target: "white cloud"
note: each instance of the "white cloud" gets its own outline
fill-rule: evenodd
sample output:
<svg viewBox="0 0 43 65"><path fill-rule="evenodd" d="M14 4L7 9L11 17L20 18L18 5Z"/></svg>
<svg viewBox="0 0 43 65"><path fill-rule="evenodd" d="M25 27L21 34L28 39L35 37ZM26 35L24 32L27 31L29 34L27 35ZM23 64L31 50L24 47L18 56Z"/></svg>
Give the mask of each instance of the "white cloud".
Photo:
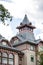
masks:
<svg viewBox="0 0 43 65"><path fill-rule="evenodd" d="M13 35L13 31L12 31L10 26L2 25L4 24L0 23L0 34L5 37L5 38L9 40Z"/></svg>
<svg viewBox="0 0 43 65"><path fill-rule="evenodd" d="M0 0L0 1L4 2L2 1L10 3L14 1L12 0Z"/></svg>
<svg viewBox="0 0 43 65"><path fill-rule="evenodd" d="M43 0L41 0L39 1L39 0L11 0L11 1L14 1L10 3L9 2L0 1L0 3L2 3L9 11L13 17L14 16L15 18L20 18L23 19L24 15L25 15L25 12L27 14L30 21L32 21L32 22L34 21L36 23L34 24L37 27L37 29L41 29L41 33L40 34L42 34L43 31L43 26L42 23L43 23L43 11L42 11L42 14L41 11L39 11L39 5L41 10L41 4L43 2ZM8 32L9 32L9 30L12 32L11 26L10 28L8 27L9 29L8 29ZM9 35L12 36L12 35ZM19 24L17 23L17 24ZM4 34L3 32L2 32ZM39 35L37 34L37 35ZM10 1L10 0L9 0ZM7 29L7 28L6 28ZM42 35L41 35L42 36Z"/></svg>

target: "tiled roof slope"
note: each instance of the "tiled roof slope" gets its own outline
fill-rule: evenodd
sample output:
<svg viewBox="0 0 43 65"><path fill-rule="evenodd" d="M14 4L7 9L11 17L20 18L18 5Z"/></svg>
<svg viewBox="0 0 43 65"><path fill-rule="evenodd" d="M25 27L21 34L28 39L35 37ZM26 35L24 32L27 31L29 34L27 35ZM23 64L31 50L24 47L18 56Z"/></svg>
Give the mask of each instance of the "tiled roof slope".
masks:
<svg viewBox="0 0 43 65"><path fill-rule="evenodd" d="M18 34L17 36L20 40L21 41L17 40L19 41L14 43L13 44L14 47L18 45L23 44L27 42L31 44L33 44L37 45L41 40L40 39L36 40L35 39L34 34L32 33L24 32L26 33Z"/></svg>
<svg viewBox="0 0 43 65"><path fill-rule="evenodd" d="M37 44L37 42L39 41L35 40L34 34L30 32L26 32L24 33L18 34L17 36L20 40L21 41L17 40L19 41L15 43L13 43L13 47L14 46L18 45L27 41L32 43L33 44Z"/></svg>
<svg viewBox="0 0 43 65"><path fill-rule="evenodd" d="M28 19L27 15L25 15L23 20L20 24L20 26L17 26L17 29L19 29L25 26L29 27L33 29L35 29L35 28L32 24Z"/></svg>
<svg viewBox="0 0 43 65"><path fill-rule="evenodd" d="M21 23L22 25L29 24L30 24L30 23L28 19L26 13L25 16L22 22Z"/></svg>
<svg viewBox="0 0 43 65"><path fill-rule="evenodd" d="M21 54L25 54L24 53L17 49L13 47L11 47L7 45L2 45L1 40L5 40L6 42L6 40L1 34L0 36L0 50L1 48L4 49L11 50ZM8 41L8 40L7 39L7 41Z"/></svg>

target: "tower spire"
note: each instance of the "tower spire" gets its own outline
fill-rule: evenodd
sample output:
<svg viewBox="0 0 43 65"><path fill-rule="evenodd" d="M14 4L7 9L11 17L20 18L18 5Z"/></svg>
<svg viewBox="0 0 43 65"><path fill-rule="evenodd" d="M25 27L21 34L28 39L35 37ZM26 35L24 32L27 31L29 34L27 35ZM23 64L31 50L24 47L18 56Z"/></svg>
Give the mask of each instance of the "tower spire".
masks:
<svg viewBox="0 0 43 65"><path fill-rule="evenodd" d="M23 24L21 25L29 24L30 23L26 14L25 15L23 21L19 24Z"/></svg>
<svg viewBox="0 0 43 65"><path fill-rule="evenodd" d="M25 31L29 31L33 32L34 27L35 28L32 24L28 19L27 15L25 14L23 21L19 24L21 25L16 28L19 29L20 32Z"/></svg>

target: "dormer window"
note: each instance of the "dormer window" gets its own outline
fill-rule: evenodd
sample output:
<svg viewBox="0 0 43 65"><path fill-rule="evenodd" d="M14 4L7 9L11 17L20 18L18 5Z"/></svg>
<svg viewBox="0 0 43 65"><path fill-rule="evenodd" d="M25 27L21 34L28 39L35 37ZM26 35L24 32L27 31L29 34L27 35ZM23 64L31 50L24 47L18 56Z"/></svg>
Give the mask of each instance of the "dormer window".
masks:
<svg viewBox="0 0 43 65"><path fill-rule="evenodd" d="M18 39L14 41L14 43L18 43Z"/></svg>
<svg viewBox="0 0 43 65"><path fill-rule="evenodd" d="M2 45L6 46L8 44L6 42L2 42Z"/></svg>

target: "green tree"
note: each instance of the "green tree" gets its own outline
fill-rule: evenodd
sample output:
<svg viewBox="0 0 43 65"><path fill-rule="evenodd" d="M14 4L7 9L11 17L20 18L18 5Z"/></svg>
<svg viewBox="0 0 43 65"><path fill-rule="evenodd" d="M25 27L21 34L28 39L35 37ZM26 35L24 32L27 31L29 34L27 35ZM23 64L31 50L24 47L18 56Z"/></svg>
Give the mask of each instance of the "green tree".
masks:
<svg viewBox="0 0 43 65"><path fill-rule="evenodd" d="M40 57L40 63L38 64L43 65L43 54L41 54Z"/></svg>
<svg viewBox="0 0 43 65"><path fill-rule="evenodd" d="M12 21L12 16L11 16L9 11L1 4L0 5L0 22L4 23L6 22L4 21L10 19L8 20Z"/></svg>
<svg viewBox="0 0 43 65"><path fill-rule="evenodd" d="M38 61L38 65L43 65L43 52L38 52L39 60Z"/></svg>

